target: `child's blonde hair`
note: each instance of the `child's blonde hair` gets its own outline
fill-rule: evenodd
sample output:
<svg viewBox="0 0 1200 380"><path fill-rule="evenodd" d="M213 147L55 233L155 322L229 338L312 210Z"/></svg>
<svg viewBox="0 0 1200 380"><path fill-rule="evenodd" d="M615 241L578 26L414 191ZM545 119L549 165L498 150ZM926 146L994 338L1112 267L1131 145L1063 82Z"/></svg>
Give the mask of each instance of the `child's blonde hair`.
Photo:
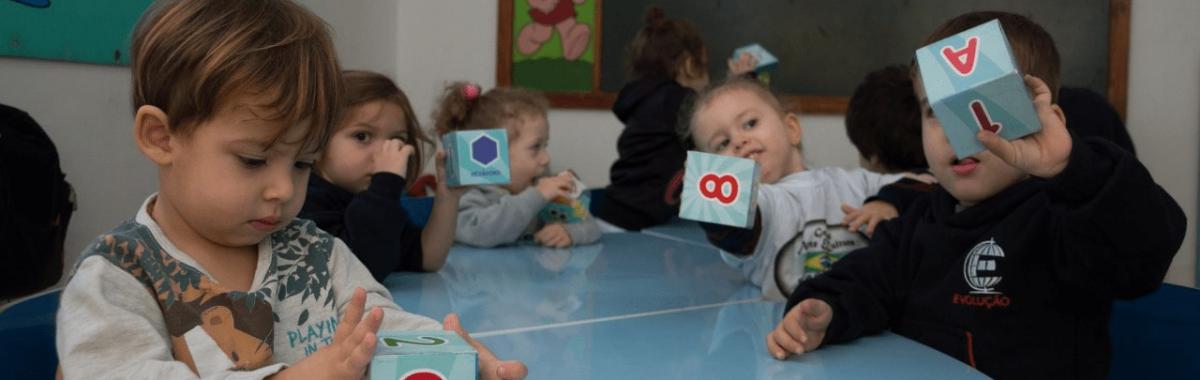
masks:
<svg viewBox="0 0 1200 380"><path fill-rule="evenodd" d="M426 157L427 148L433 146L433 142L419 124L408 97L394 82L383 74L367 71L348 70L343 72L343 79L345 87L345 110L375 101L385 101L400 107L404 114L406 143L414 147L414 154L410 157L405 177L409 179L410 186L416 183L416 179L422 171Z"/></svg>
<svg viewBox="0 0 1200 380"><path fill-rule="evenodd" d="M507 128L510 142L514 140L518 132L516 127L522 117L536 116L545 118L549 105L545 97L537 93L526 90L513 88L496 88L482 94L477 85L465 82L456 82L446 87L434 115L436 132L440 135L455 131L496 128Z"/></svg>
<svg viewBox="0 0 1200 380"><path fill-rule="evenodd" d="M304 151L320 151L338 119L342 100L341 73L327 26L320 18L301 6L286 0L191 0L156 2L143 14L133 33L131 52L134 112L143 105L156 106L167 114L170 131L187 135L198 125L210 119L233 97L242 92L268 95L272 100L266 105L273 113L261 117L290 126L302 122L311 125L301 146Z"/></svg>
<svg viewBox="0 0 1200 380"><path fill-rule="evenodd" d="M758 96L783 116L789 112L774 94L759 81L741 76L734 76L709 87L694 97L692 101L684 103L681 112L680 124L676 126L677 136L688 146L694 146L692 132L696 115L715 98L732 90L747 90Z"/></svg>

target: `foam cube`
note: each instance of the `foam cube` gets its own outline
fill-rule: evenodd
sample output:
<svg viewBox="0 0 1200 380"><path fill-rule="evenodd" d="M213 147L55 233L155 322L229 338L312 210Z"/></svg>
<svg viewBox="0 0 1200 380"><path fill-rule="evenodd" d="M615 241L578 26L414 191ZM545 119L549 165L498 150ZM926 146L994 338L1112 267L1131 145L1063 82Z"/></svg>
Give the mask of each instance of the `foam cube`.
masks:
<svg viewBox="0 0 1200 380"><path fill-rule="evenodd" d="M757 210L758 181L761 172L757 162L749 159L688 151L681 199L680 218L745 228L753 227Z"/></svg>
<svg viewBox="0 0 1200 380"><path fill-rule="evenodd" d="M999 134L1004 138L1011 140L1036 132L1041 128L1021 74L1018 70L1010 47L998 20L993 20L921 48L915 52L928 102L943 128L958 158L969 157L985 149L975 136L983 128Z"/></svg>
<svg viewBox="0 0 1200 380"><path fill-rule="evenodd" d="M574 191L567 197L557 197L546 204L539 212L539 217L542 222L546 224L553 223L559 223L568 224L581 222L587 218L589 214L590 200L590 195L585 192L586 186L573 171L568 170L574 180Z"/></svg>
<svg viewBox="0 0 1200 380"><path fill-rule="evenodd" d="M485 185L508 184L510 180L509 155L508 148L507 133L505 129L487 129L483 130L457 131L445 134L442 138L443 146L446 152L446 177L447 185L452 187L474 185Z"/></svg>
<svg viewBox="0 0 1200 380"><path fill-rule="evenodd" d="M449 331L379 331L376 351L369 368L369 379L374 380L424 380L428 379L451 380L477 380L477 352L457 334Z"/></svg>
<svg viewBox="0 0 1200 380"><path fill-rule="evenodd" d="M778 66L779 62L777 58L758 43L755 43L735 49L733 53L733 59L735 60L744 53L751 53L757 60L757 64L755 68L756 77L765 84L769 85L771 75Z"/></svg>

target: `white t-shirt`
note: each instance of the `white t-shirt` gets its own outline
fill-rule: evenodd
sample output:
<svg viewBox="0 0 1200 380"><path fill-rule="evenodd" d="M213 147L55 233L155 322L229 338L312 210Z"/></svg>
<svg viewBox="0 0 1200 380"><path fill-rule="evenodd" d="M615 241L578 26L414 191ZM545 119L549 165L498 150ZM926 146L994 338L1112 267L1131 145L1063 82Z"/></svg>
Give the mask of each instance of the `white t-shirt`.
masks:
<svg viewBox="0 0 1200 380"><path fill-rule="evenodd" d="M791 174L772 184L762 184L759 188L758 207L762 220L762 231L752 256L741 257L722 251L722 258L730 265L740 270L756 285L760 287L768 299L783 300L799 282L823 272L835 261L851 251L866 246L868 240L859 233L849 231L842 222L845 215L840 208L843 203L860 208L864 200L878 192L883 186L899 180L903 175L883 175L860 169L848 170L836 167L827 167L807 170Z"/></svg>

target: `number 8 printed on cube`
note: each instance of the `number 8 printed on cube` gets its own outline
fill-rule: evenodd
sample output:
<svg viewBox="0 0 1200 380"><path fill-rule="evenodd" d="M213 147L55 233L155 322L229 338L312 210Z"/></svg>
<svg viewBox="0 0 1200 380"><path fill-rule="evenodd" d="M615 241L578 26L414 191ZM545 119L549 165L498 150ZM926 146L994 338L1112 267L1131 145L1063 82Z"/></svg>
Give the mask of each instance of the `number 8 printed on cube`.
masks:
<svg viewBox="0 0 1200 380"><path fill-rule="evenodd" d="M752 228L756 215L756 200L760 170L756 161L747 159L689 151L686 162L679 218L744 228Z"/></svg>

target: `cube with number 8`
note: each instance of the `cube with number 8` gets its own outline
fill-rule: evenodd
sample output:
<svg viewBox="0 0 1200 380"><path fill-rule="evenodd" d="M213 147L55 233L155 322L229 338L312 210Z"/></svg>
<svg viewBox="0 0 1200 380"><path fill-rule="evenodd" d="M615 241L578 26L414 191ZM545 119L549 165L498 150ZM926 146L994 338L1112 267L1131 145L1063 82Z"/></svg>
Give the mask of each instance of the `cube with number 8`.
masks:
<svg viewBox="0 0 1200 380"><path fill-rule="evenodd" d="M681 199L680 218L744 228L750 228L754 225L757 209L756 204L759 178L761 171L757 162L749 159L688 151Z"/></svg>

